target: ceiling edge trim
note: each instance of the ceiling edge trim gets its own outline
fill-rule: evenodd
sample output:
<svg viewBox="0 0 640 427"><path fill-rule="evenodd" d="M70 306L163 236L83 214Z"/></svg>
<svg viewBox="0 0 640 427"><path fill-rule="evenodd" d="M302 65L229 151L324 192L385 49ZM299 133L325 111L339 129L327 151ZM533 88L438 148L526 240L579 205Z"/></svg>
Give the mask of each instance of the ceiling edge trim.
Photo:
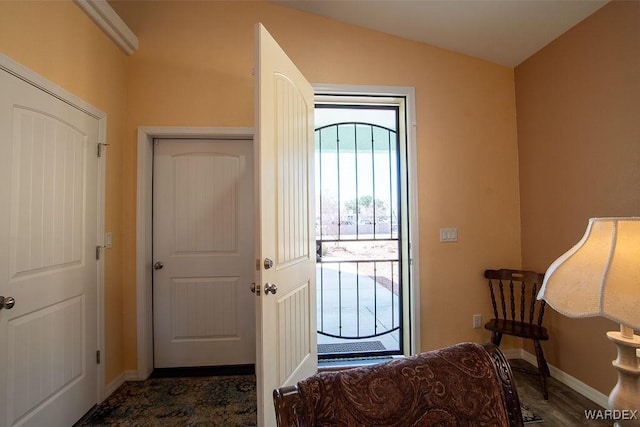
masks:
<svg viewBox="0 0 640 427"><path fill-rule="evenodd" d="M131 55L138 47L138 38L107 2L106 0L73 0L127 55Z"/></svg>

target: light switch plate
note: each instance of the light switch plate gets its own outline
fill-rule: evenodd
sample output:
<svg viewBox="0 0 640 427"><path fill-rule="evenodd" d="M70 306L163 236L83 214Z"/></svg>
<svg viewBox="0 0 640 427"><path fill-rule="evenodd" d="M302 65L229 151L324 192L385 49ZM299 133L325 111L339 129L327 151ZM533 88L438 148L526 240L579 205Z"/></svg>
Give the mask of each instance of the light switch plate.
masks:
<svg viewBox="0 0 640 427"><path fill-rule="evenodd" d="M440 242L457 242L458 238L457 228L440 228Z"/></svg>

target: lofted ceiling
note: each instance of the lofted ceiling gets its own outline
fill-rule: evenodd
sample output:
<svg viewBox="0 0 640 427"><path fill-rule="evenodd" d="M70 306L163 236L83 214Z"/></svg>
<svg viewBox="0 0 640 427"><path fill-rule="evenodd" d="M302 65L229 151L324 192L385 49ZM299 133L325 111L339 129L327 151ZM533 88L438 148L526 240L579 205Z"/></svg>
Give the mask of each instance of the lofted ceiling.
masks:
<svg viewBox="0 0 640 427"><path fill-rule="evenodd" d="M606 4L609 0L286 0L272 2L280 5L320 15L363 27L418 41L506 66L515 67L559 36Z"/></svg>

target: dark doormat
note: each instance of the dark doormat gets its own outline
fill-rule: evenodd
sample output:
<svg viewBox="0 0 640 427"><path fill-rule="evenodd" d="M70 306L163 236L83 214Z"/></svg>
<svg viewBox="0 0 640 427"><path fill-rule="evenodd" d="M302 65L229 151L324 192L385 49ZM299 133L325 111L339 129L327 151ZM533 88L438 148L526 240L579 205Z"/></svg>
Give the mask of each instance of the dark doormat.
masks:
<svg viewBox="0 0 640 427"><path fill-rule="evenodd" d="M335 353L354 353L361 352L382 351L386 350L381 341L362 341L358 342L338 343L322 344L318 344L318 354Z"/></svg>

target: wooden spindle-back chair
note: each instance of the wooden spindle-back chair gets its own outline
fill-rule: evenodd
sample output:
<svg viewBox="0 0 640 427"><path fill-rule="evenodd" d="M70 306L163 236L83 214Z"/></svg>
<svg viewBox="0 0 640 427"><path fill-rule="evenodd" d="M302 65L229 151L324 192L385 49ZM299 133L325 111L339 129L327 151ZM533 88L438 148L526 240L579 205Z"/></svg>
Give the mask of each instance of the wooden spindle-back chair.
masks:
<svg viewBox="0 0 640 427"><path fill-rule="evenodd" d="M532 340L537 358L538 374L544 399L548 399L546 379L550 374L540 342L549 339L547 329L542 324L545 307L545 301L536 299L537 293L542 285L544 275L536 272L519 270L501 269L499 270L486 270L483 275L488 281L493 309L494 317L485 324L485 328L492 332L492 343L499 347L504 334Z"/></svg>

